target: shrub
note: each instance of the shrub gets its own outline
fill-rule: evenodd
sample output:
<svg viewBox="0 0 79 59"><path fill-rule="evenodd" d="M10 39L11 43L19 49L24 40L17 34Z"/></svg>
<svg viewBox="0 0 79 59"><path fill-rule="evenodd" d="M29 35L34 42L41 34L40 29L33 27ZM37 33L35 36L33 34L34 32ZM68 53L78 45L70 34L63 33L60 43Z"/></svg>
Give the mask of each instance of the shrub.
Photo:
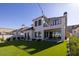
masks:
<svg viewBox="0 0 79 59"><path fill-rule="evenodd" d="M68 32L66 32L66 38L69 37L70 37L70 33Z"/></svg>
<svg viewBox="0 0 79 59"><path fill-rule="evenodd" d="M78 38L74 36L70 36L69 39L69 43L71 55L75 55L73 56L79 55L79 38Z"/></svg>

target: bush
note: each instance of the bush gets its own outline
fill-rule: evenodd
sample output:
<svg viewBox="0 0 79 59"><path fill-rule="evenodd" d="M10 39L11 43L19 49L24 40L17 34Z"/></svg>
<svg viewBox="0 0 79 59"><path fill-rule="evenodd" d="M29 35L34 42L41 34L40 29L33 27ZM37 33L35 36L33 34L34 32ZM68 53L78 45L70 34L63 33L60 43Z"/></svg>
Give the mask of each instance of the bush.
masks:
<svg viewBox="0 0 79 59"><path fill-rule="evenodd" d="M69 37L70 37L70 33L68 32L66 32L66 38Z"/></svg>
<svg viewBox="0 0 79 59"><path fill-rule="evenodd" d="M70 36L69 39L69 43L71 55L77 56L78 54L79 56L79 38L78 38L74 36Z"/></svg>

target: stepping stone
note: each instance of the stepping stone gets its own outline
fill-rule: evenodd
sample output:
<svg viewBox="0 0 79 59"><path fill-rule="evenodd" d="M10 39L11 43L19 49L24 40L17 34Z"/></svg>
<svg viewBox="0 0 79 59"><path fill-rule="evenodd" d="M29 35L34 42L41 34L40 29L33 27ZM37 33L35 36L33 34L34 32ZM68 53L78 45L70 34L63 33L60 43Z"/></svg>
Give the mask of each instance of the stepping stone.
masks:
<svg viewBox="0 0 79 59"><path fill-rule="evenodd" d="M31 48L30 49L26 49L27 52L30 52L35 50L37 49Z"/></svg>
<svg viewBox="0 0 79 59"><path fill-rule="evenodd" d="M27 48L27 46L21 45L22 46L17 46L22 49Z"/></svg>

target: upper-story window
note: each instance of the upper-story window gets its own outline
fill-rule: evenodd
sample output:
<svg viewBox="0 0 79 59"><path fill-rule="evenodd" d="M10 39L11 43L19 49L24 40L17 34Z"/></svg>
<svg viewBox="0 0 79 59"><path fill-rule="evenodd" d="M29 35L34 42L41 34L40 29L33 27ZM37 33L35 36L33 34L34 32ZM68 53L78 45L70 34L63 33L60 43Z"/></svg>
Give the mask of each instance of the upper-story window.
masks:
<svg viewBox="0 0 79 59"><path fill-rule="evenodd" d="M62 21L60 20L62 19L59 19L59 23L60 25Z"/></svg>
<svg viewBox="0 0 79 59"><path fill-rule="evenodd" d="M56 26L57 24L57 20L54 20L55 24Z"/></svg>
<svg viewBox="0 0 79 59"><path fill-rule="evenodd" d="M35 26L37 26L37 21L35 21Z"/></svg>
<svg viewBox="0 0 79 59"><path fill-rule="evenodd" d="M61 19L56 19L54 20L53 21L53 26L56 25L62 24L61 23Z"/></svg>
<svg viewBox="0 0 79 59"><path fill-rule="evenodd" d="M55 20L53 20L53 27L55 24Z"/></svg>
<svg viewBox="0 0 79 59"><path fill-rule="evenodd" d="M38 22L39 27L40 26L42 22L41 21L40 19Z"/></svg>

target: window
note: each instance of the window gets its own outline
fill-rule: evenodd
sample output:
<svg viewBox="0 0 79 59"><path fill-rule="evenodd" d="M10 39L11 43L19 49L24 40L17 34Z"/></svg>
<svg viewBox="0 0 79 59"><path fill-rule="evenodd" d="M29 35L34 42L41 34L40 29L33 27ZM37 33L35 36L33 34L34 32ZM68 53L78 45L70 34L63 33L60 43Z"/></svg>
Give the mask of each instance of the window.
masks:
<svg viewBox="0 0 79 59"><path fill-rule="evenodd" d="M61 19L59 17L56 21L56 25L62 24L61 23Z"/></svg>
<svg viewBox="0 0 79 59"><path fill-rule="evenodd" d="M56 19L58 20L53 20L53 26L56 25L62 24L61 23L61 19Z"/></svg>
<svg viewBox="0 0 79 59"><path fill-rule="evenodd" d="M61 24L61 19L59 19L59 24Z"/></svg>
<svg viewBox="0 0 79 59"><path fill-rule="evenodd" d="M35 21L35 26L37 26L37 21Z"/></svg>
<svg viewBox="0 0 79 59"><path fill-rule="evenodd" d="M47 33L47 38L48 36L48 31Z"/></svg>
<svg viewBox="0 0 79 59"><path fill-rule="evenodd" d="M44 36L45 38L48 37L48 32L44 32Z"/></svg>
<svg viewBox="0 0 79 59"><path fill-rule="evenodd" d="M38 32L38 37L41 37L41 32Z"/></svg>
<svg viewBox="0 0 79 59"><path fill-rule="evenodd" d="M46 32L44 32L44 38L46 38Z"/></svg>
<svg viewBox="0 0 79 59"><path fill-rule="evenodd" d="M41 20L39 20L38 23L39 27L41 24Z"/></svg>
<svg viewBox="0 0 79 59"><path fill-rule="evenodd" d="M27 36L26 34L28 33L25 33L25 40Z"/></svg>
<svg viewBox="0 0 79 59"><path fill-rule="evenodd" d="M55 20L54 20L55 22L55 26L57 21Z"/></svg>
<svg viewBox="0 0 79 59"><path fill-rule="evenodd" d="M53 19L53 27L55 25L55 21Z"/></svg>
<svg viewBox="0 0 79 59"><path fill-rule="evenodd" d="M59 23L59 18L56 18L56 25L60 24Z"/></svg>
<svg viewBox="0 0 79 59"><path fill-rule="evenodd" d="M35 32L35 37L37 37L37 32Z"/></svg>

